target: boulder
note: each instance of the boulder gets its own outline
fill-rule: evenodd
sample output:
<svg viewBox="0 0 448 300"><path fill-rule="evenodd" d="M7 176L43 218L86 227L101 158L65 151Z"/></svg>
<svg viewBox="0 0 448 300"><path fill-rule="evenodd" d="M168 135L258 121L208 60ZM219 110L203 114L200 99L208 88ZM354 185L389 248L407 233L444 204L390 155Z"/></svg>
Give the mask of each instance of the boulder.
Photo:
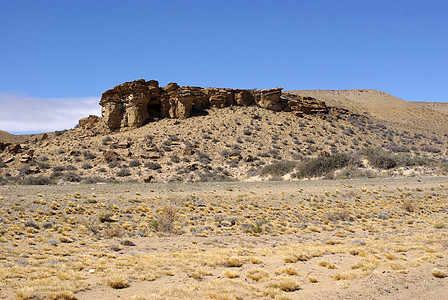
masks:
<svg viewBox="0 0 448 300"><path fill-rule="evenodd" d="M149 151L147 154L147 157L150 159L158 159L162 156L157 152L153 151Z"/></svg>
<svg viewBox="0 0 448 300"><path fill-rule="evenodd" d="M36 166L30 166L29 168L29 172L32 173L34 173L35 174L40 172L40 169Z"/></svg>
<svg viewBox="0 0 448 300"><path fill-rule="evenodd" d="M280 111L287 105L279 100L281 100L281 92L282 88L271 88L273 89L268 89L258 90L254 91L254 98L257 105L263 108L264 108L275 111Z"/></svg>
<svg viewBox="0 0 448 300"><path fill-rule="evenodd" d="M112 162L118 160L119 156L115 151L109 150L103 152L103 156L107 163Z"/></svg>
<svg viewBox="0 0 448 300"><path fill-rule="evenodd" d="M151 175L149 175L145 177L144 176L143 181L144 183L148 183L152 181L153 181L154 177Z"/></svg>
<svg viewBox="0 0 448 300"><path fill-rule="evenodd" d="M22 148L20 144L11 144L5 148L6 152L10 153L11 154L15 154L20 152Z"/></svg>
<svg viewBox="0 0 448 300"><path fill-rule="evenodd" d="M185 155L194 155L195 153L195 149L193 147L189 146L188 146L184 148L183 153Z"/></svg>
<svg viewBox="0 0 448 300"><path fill-rule="evenodd" d="M18 160L22 163L26 163L29 162L32 158L32 156L28 154L23 154L20 158L20 160Z"/></svg>
<svg viewBox="0 0 448 300"><path fill-rule="evenodd" d="M179 89L179 85L177 83L173 82L172 82L168 84L164 89L165 92L169 93L175 91Z"/></svg>
<svg viewBox="0 0 448 300"><path fill-rule="evenodd" d="M223 108L227 106L233 105L234 99L231 90L224 89L210 88L208 91L210 106L218 108Z"/></svg>
<svg viewBox="0 0 448 300"><path fill-rule="evenodd" d="M241 106L247 106L252 104L254 100L254 96L250 91L246 90L237 90L236 92L235 90L234 96L235 104Z"/></svg>
<svg viewBox="0 0 448 300"><path fill-rule="evenodd" d="M14 157L12 156L6 156L8 157L4 157L2 161L5 163L10 163L14 161Z"/></svg>
<svg viewBox="0 0 448 300"><path fill-rule="evenodd" d="M114 88L103 93L100 103L102 107L102 115L106 124L111 130L115 130L128 127L133 128L141 127L149 118L149 105L156 105L160 104L160 89L156 80L146 81L140 78L139 80L128 82L115 86Z"/></svg>
<svg viewBox="0 0 448 300"><path fill-rule="evenodd" d="M170 105L169 114L170 118L177 119L184 119L189 117L191 113L193 106L194 98L194 94L190 90L180 88L175 96L170 98Z"/></svg>
<svg viewBox="0 0 448 300"><path fill-rule="evenodd" d="M130 141L126 140L122 140L124 141L120 141L118 144L118 148L124 149L129 148L130 148L131 144Z"/></svg>
<svg viewBox="0 0 448 300"><path fill-rule="evenodd" d="M11 143L7 142L0 142L0 151L5 151L8 146L12 145Z"/></svg>
<svg viewBox="0 0 448 300"><path fill-rule="evenodd" d="M89 117L83 118L78 121L80 127L84 129L90 129L94 128L97 123L101 120L100 117L93 115L89 115ZM48 135L44 134L44 137L43 135L42 140L48 138Z"/></svg>

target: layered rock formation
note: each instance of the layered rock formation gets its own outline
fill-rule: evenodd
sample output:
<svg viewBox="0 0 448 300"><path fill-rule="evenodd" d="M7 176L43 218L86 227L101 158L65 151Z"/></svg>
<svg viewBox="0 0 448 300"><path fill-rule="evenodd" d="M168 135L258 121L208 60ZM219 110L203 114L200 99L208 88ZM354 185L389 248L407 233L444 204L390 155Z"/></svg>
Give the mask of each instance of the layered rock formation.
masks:
<svg viewBox="0 0 448 300"><path fill-rule="evenodd" d="M140 127L154 118L168 118L181 119L188 118L193 114L209 107L223 108L229 106L236 105L240 106L257 105L263 108L275 111L292 111L298 115L320 113L328 113L329 109L323 102L310 97L302 97L291 94L282 94L282 88L277 88L258 90L252 90L221 88L206 88L187 86L181 87L175 83L171 83L163 88L159 87L158 81L153 80L147 81L140 79L135 81L123 83L103 93L100 103L104 122L109 129L113 131L123 129Z"/></svg>

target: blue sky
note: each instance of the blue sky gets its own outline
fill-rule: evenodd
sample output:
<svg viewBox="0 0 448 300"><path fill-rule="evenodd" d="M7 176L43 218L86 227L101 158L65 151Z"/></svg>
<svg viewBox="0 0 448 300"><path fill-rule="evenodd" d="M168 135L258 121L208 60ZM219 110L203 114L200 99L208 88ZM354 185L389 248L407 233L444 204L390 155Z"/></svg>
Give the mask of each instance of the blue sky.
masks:
<svg viewBox="0 0 448 300"><path fill-rule="evenodd" d="M161 87L173 81L183 85L212 86L239 88L265 88L281 86L285 89L377 89L409 101L448 101L448 1L426 0L369 0L266 1L260 0L159 1L7 0L0 0L0 106L0 129L16 132L30 131L26 113L32 113L24 103L38 101L53 116L60 110L66 111L84 102L85 110L72 118L99 112L99 106L93 105L104 91L123 82L141 78L159 80ZM23 114L21 122L9 120L10 113L4 107L19 110ZM52 126L66 126L55 121ZM88 98L93 104L85 105ZM71 120L74 126L77 120Z"/></svg>

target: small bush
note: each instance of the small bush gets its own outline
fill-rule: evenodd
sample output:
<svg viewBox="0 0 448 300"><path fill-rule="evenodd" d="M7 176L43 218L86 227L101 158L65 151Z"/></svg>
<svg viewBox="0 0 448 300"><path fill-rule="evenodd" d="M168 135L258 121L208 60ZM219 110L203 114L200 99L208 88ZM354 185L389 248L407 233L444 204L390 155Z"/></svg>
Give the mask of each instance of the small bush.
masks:
<svg viewBox="0 0 448 300"><path fill-rule="evenodd" d="M175 163L179 163L180 162L180 158L176 155L172 155L170 158L171 162Z"/></svg>
<svg viewBox="0 0 448 300"><path fill-rule="evenodd" d="M105 183L111 182L111 180L107 179L97 176L93 176L91 177L86 177L82 178L82 182L86 184L91 184L100 183L104 182Z"/></svg>
<svg viewBox="0 0 448 300"><path fill-rule="evenodd" d="M50 178L45 176L40 175L38 176L29 176L24 178L19 181L19 184L24 185L47 185L54 184L54 183Z"/></svg>
<svg viewBox="0 0 448 300"><path fill-rule="evenodd" d="M372 166L376 168L385 169L389 169L393 168L398 165L397 164L397 160L396 156L380 148L368 148L361 151L362 154L366 156L367 159Z"/></svg>
<svg viewBox="0 0 448 300"><path fill-rule="evenodd" d="M39 168L39 169L43 170L50 169L51 167L49 163L42 162L38 162L37 164ZM0 163L0 169L1 167L1 161Z"/></svg>
<svg viewBox="0 0 448 300"><path fill-rule="evenodd" d="M137 167L141 165L141 162L138 160L133 160L129 162L129 166L132 167Z"/></svg>
<svg viewBox="0 0 448 300"><path fill-rule="evenodd" d="M403 201L402 205L402 209L408 212L413 212L417 209L416 208L414 204L413 201L409 200L404 200L406 201Z"/></svg>
<svg viewBox="0 0 448 300"><path fill-rule="evenodd" d="M359 169L355 167L351 166L350 166L341 170L341 172L337 174L336 178L341 179L345 179L349 178L353 179L358 178L374 178L378 176L374 171L368 170Z"/></svg>
<svg viewBox="0 0 448 300"><path fill-rule="evenodd" d="M56 166L51 169L55 172L60 172L65 170L64 166Z"/></svg>
<svg viewBox="0 0 448 300"><path fill-rule="evenodd" d="M148 162L144 164L145 167L150 169L153 170L161 169L162 168L160 164L158 163L152 162Z"/></svg>
<svg viewBox="0 0 448 300"><path fill-rule="evenodd" d="M426 146L422 148L422 152L423 151L436 154L436 153L440 153L441 151L442 150L436 147L430 146Z"/></svg>
<svg viewBox="0 0 448 300"><path fill-rule="evenodd" d="M20 169L19 174L19 176L23 176L27 175L32 174L32 171L30 169L31 165L28 165L28 164L24 166Z"/></svg>
<svg viewBox="0 0 448 300"><path fill-rule="evenodd" d="M82 154L86 159L95 159L96 157L96 155L92 153L91 152L86 150L87 151L83 151Z"/></svg>
<svg viewBox="0 0 448 300"><path fill-rule="evenodd" d="M437 268L434 268L432 272L432 275L435 277L439 278L443 278L447 277L447 273L444 271Z"/></svg>
<svg viewBox="0 0 448 300"><path fill-rule="evenodd" d="M330 221L345 221L351 219L350 214L347 210L344 209L340 211L337 211L328 215L327 218Z"/></svg>
<svg viewBox="0 0 448 300"><path fill-rule="evenodd" d="M297 163L296 162L288 161L278 161L280 162L275 162L265 166L261 169L260 174L263 176L267 176L269 175L273 177L279 177L283 176L288 173L292 172L297 165Z"/></svg>
<svg viewBox="0 0 448 300"><path fill-rule="evenodd" d="M338 169L344 168L349 165L356 165L360 163L356 157L351 157L347 154L341 153L337 153L331 155L327 157L320 157L311 159L301 165L298 170L296 176L299 178L312 177L323 176L328 174Z"/></svg>
<svg viewBox="0 0 448 300"><path fill-rule="evenodd" d="M108 285L114 289L120 289L125 288L129 286L129 282L127 277L120 273L115 273L108 277L107 282Z"/></svg>
<svg viewBox="0 0 448 300"><path fill-rule="evenodd" d="M106 137L102 140L102 145L106 145L113 140L112 139L110 136L108 136Z"/></svg>
<svg viewBox="0 0 448 300"><path fill-rule="evenodd" d="M128 168L122 168L117 172L117 176L122 177L126 177L131 175L131 174Z"/></svg>
<svg viewBox="0 0 448 300"><path fill-rule="evenodd" d="M78 169L73 165L67 165L65 168L66 170L71 171L75 171Z"/></svg>
<svg viewBox="0 0 448 300"><path fill-rule="evenodd" d="M299 284L295 279L288 277L279 277L269 283L269 287L277 288L283 291L287 292L291 292L300 289L300 285Z"/></svg>
<svg viewBox="0 0 448 300"><path fill-rule="evenodd" d="M153 226L157 231L166 232L167 232L171 233L175 231L174 228L174 222L176 218L177 212L177 210L172 206L166 206L157 214L155 222L156 220L156 222Z"/></svg>
<svg viewBox="0 0 448 300"><path fill-rule="evenodd" d="M433 160L424 157L418 156L414 156L407 154L401 154L396 156L397 164L401 166L424 166L433 164Z"/></svg>
<svg viewBox="0 0 448 300"><path fill-rule="evenodd" d="M406 153L410 152L410 149L406 146L402 145L390 144L387 148L391 151L396 153L399 152L408 152Z"/></svg>
<svg viewBox="0 0 448 300"><path fill-rule="evenodd" d="M63 179L68 182L79 182L83 179L80 176L73 172L69 172L65 174L63 174Z"/></svg>
<svg viewBox="0 0 448 300"><path fill-rule="evenodd" d="M108 162L108 167L111 168L115 168L120 166L120 163L117 161L113 161L109 163Z"/></svg>
<svg viewBox="0 0 448 300"><path fill-rule="evenodd" d="M85 163L81 166L83 170L84 168L85 170L93 168L92 167L92 165L88 163Z"/></svg>

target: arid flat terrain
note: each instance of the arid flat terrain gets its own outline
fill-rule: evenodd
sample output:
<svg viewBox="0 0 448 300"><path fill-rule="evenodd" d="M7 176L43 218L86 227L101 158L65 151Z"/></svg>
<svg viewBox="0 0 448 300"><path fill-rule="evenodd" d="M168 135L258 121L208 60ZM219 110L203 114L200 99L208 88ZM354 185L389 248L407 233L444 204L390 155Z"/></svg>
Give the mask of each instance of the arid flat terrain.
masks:
<svg viewBox="0 0 448 300"><path fill-rule="evenodd" d="M40 186L0 186L0 298L7 299L226 299L447 299L448 245L447 223L448 177L408 178L266 182L111 184Z"/></svg>

